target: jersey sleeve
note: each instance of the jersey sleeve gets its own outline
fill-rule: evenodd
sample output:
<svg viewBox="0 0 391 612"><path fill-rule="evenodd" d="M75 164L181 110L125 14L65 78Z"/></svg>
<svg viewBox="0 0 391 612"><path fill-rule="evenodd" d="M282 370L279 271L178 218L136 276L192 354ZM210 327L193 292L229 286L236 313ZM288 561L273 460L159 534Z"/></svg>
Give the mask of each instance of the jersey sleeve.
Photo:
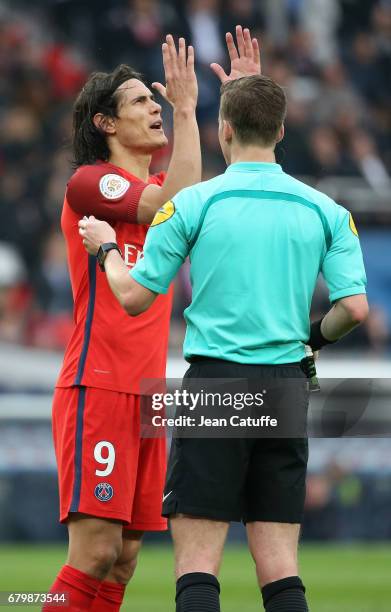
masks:
<svg viewBox="0 0 391 612"><path fill-rule="evenodd" d="M137 223L137 211L141 195L148 183L138 180L133 182L114 172L106 167L90 165L79 168L71 178L68 184L66 196L70 207L81 216L88 215L93 215L100 219L108 221L119 221L131 223Z"/></svg>
<svg viewBox="0 0 391 612"><path fill-rule="evenodd" d="M352 216L347 210L339 206L331 245L324 258L322 266L322 273L329 290L329 297L331 302L349 296L366 293L366 283L367 281L359 238Z"/></svg>
<svg viewBox="0 0 391 612"><path fill-rule="evenodd" d="M156 293L167 293L170 285L189 252L189 241L191 230L189 226L188 214L183 213L181 206L184 202L187 213L189 204L183 201L187 198L178 194L175 198L175 202L171 199L157 212L148 231L144 248L144 257L140 259L134 268L130 271L130 275L140 284Z"/></svg>

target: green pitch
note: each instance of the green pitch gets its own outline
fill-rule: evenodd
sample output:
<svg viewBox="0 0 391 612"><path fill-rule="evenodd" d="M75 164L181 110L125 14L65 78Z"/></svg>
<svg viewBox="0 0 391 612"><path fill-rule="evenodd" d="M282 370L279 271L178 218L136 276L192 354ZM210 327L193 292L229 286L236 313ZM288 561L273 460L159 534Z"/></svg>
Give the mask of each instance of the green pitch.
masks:
<svg viewBox="0 0 391 612"><path fill-rule="evenodd" d="M391 546L321 546L303 545L300 552L302 578L307 586L311 612L389 612L391 604ZM173 595L174 591L172 550L168 547L158 547L146 545L141 554L138 568L133 581L128 590L123 610L142 612L174 612ZM29 591L45 591L51 583L59 567L64 563L65 549L60 547L19 545L0 547L0 591L18 590ZM245 548L228 546L226 550L221 575L223 612L258 612L262 609L254 575L253 564ZM37 607L5 607L1 606L0 610L38 610Z"/></svg>

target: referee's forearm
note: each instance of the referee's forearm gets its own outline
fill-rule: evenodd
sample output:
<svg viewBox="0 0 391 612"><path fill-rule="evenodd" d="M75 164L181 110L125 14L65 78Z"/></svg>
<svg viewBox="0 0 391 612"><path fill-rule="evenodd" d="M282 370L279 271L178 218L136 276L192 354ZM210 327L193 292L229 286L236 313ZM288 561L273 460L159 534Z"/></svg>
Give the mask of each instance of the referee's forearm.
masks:
<svg viewBox="0 0 391 612"><path fill-rule="evenodd" d="M322 336L329 342L335 342L359 325L364 322L368 314L368 306L365 294L350 296L339 300L326 315L323 319L320 328Z"/></svg>
<svg viewBox="0 0 391 612"><path fill-rule="evenodd" d="M134 282L130 275L127 267L119 252L113 249L107 253L107 254L104 266L108 282L113 293L123 308L125 308L129 295L132 291Z"/></svg>
<svg viewBox="0 0 391 612"><path fill-rule="evenodd" d="M112 291L119 303L128 315L133 316L137 316L149 308L157 297L157 293L153 292L142 285L132 278L126 265L118 251L114 250L108 252L105 262L105 271L109 285Z"/></svg>

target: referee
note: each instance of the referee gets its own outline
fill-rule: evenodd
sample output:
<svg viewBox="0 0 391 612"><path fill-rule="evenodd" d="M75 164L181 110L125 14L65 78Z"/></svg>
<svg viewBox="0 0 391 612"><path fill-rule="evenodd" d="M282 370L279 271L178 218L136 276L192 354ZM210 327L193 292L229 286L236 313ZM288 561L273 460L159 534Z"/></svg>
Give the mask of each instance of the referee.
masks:
<svg viewBox="0 0 391 612"><path fill-rule="evenodd" d="M365 294L366 278L358 236L351 213L323 194L285 174L275 161L274 146L283 138L286 100L283 90L269 78L256 75L223 84L219 120L219 140L228 168L223 175L183 190L159 210L147 235L143 258L130 273L117 250L109 251L104 265L111 288L130 316L146 311L158 293L166 293L182 262L190 255L193 298L185 313L187 328L183 354L191 364L185 378L305 378L301 365L307 343L314 351L336 341L364 321L369 311ZM218 573L224 544L230 521L244 521L266 612L307 612L305 589L298 573L297 548L304 501L308 448L307 439L182 439L173 440L164 497L163 514L170 517L175 549L177 586L176 612L216 612L220 610ZM115 242L115 231L107 224L91 218L79 223L86 248L95 255L102 243ZM309 312L317 278L321 271L328 286L332 307L322 320L310 325ZM291 407L300 409L309 401L306 392Z"/></svg>

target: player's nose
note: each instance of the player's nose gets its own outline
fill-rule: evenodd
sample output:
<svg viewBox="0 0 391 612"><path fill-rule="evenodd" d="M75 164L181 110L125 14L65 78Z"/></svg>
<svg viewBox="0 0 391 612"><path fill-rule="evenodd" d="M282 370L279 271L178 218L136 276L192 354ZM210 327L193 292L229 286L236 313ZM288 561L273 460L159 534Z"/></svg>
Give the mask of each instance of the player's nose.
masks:
<svg viewBox="0 0 391 612"><path fill-rule="evenodd" d="M162 106L154 100L152 100L152 104L151 111L152 114L161 114L162 108Z"/></svg>

